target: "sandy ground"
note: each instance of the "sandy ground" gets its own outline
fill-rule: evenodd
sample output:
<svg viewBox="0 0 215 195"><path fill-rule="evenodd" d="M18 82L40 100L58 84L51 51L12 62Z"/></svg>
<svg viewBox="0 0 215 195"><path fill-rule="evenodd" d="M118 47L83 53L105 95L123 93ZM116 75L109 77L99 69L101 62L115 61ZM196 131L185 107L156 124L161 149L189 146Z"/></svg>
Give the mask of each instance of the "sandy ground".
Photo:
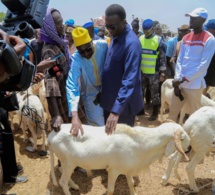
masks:
<svg viewBox="0 0 215 195"><path fill-rule="evenodd" d="M25 149L29 143L23 143L23 136L21 130L18 130L14 132L15 138L15 143L17 159L24 167L24 171L23 175L27 176L29 180L25 183L13 185L4 185L3 193L15 193L18 195L62 195L64 194L61 188L54 186L50 177L50 156L43 157L39 156L37 152L33 153L27 152ZM173 195L189 194L188 181L185 169L187 163L183 162L179 164L179 172L181 176L181 182L177 181L173 173L167 186L162 186L160 183L165 168L167 164L167 160L164 156L163 163L155 162L151 167L149 172L139 174L140 182L136 188L137 195L168 195L175 194ZM71 190L71 195L81 195L85 194L90 195L103 195L106 193L107 185L107 172L103 170L95 170L90 178L85 175L87 174L77 170L72 176L73 180L80 186L80 191ZM205 158L204 164L199 164L195 172L197 184L201 189L198 195L209 195L213 194L211 188L212 179L215 175L214 158L211 156ZM114 195L129 195L129 192L126 180L124 176L119 176L116 183ZM138 117L138 124L150 127L156 126L160 124L160 119L155 122L149 122L148 119L151 110L143 116ZM60 172L56 169L56 175L59 180ZM40 139L38 143L42 143ZM57 164L57 160L55 160L55 164Z"/></svg>

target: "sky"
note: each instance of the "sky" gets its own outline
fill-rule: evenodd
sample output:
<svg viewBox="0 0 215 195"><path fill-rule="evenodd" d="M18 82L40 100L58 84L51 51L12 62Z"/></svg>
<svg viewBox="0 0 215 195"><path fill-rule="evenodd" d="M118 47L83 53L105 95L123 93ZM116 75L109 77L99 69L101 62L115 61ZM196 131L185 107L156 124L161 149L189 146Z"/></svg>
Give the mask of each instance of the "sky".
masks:
<svg viewBox="0 0 215 195"><path fill-rule="evenodd" d="M105 14L105 9L110 5L115 3L122 5L125 9L127 17L126 18L128 23L131 23L132 19L132 15L141 19L145 19L150 18L150 19L159 21L162 24L166 24L172 32L177 32L177 28L184 24L189 24L189 17L184 17L185 14L190 12L196 8L201 7L205 8L208 12L208 19L215 19L215 13L214 9L215 5L215 0L146 0L110 0L50 0L49 6L58 9L61 13L65 22L68 19L74 19L76 25L82 25L87 22L91 21L91 18L96 18L101 16ZM6 12L7 8L0 2L0 12Z"/></svg>

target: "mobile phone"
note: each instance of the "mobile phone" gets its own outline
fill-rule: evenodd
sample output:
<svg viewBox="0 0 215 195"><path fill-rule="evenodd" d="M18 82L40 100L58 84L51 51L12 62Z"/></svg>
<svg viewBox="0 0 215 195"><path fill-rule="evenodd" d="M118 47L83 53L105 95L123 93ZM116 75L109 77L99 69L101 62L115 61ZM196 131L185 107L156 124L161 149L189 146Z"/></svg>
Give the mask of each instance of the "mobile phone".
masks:
<svg viewBox="0 0 215 195"><path fill-rule="evenodd" d="M62 52L61 54L55 56L50 60L56 60L62 56L63 56Z"/></svg>

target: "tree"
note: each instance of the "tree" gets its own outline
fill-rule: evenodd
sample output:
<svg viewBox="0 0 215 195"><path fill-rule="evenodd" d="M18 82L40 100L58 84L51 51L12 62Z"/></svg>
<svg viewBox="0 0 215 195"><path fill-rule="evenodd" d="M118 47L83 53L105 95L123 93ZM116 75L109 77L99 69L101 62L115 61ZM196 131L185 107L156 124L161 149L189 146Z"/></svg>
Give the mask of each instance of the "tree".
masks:
<svg viewBox="0 0 215 195"><path fill-rule="evenodd" d="M168 25L164 24L160 24L162 30L167 32L169 29Z"/></svg>
<svg viewBox="0 0 215 195"><path fill-rule="evenodd" d="M4 19L6 14L4 12L0 12L0 21L1 23Z"/></svg>

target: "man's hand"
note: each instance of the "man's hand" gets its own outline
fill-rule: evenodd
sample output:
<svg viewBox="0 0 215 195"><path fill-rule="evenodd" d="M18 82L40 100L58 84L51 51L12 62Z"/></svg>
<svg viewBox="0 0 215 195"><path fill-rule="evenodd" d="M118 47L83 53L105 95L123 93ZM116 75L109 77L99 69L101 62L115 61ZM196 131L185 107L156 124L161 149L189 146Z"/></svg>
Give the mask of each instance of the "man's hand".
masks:
<svg viewBox="0 0 215 195"><path fill-rule="evenodd" d="M57 116L52 118L52 122L51 125L55 132L56 132L60 131L60 127L63 122L63 120L61 116Z"/></svg>
<svg viewBox="0 0 215 195"><path fill-rule="evenodd" d="M178 79L174 79L172 82L172 86L174 87L178 87L181 83Z"/></svg>
<svg viewBox="0 0 215 195"><path fill-rule="evenodd" d="M118 115L114 113L110 113L110 114L106 122L105 131L107 135L109 135L113 133L113 131L115 131L117 123L118 123L119 115Z"/></svg>
<svg viewBox="0 0 215 195"><path fill-rule="evenodd" d="M26 45L24 41L20 38L18 36L14 36L10 35L9 38L10 40L9 41L10 43L14 48L18 56L20 56L24 53L26 49Z"/></svg>
<svg viewBox="0 0 215 195"><path fill-rule="evenodd" d="M82 136L84 133L82 126L82 124L78 116L77 112L73 112L72 117L72 125L70 131L71 134L76 137L77 137L80 130Z"/></svg>
<svg viewBox="0 0 215 195"><path fill-rule="evenodd" d="M47 58L49 59L46 59L40 62L38 65L42 66L46 66L46 68L49 68L56 64L56 60L51 60L51 58Z"/></svg>
<svg viewBox="0 0 215 195"><path fill-rule="evenodd" d="M56 64L56 60L51 60L51 58L47 58L49 59L46 59L40 62L37 66L37 70L40 71L44 71L45 69L49 69L50 68L54 65Z"/></svg>
<svg viewBox="0 0 215 195"><path fill-rule="evenodd" d="M39 72L37 73L36 73L35 77L33 79L33 83L37 83L41 81L45 76L43 73Z"/></svg>
<svg viewBox="0 0 215 195"><path fill-rule="evenodd" d="M170 59L170 63L176 63L176 57L175 56Z"/></svg>
<svg viewBox="0 0 215 195"><path fill-rule="evenodd" d="M22 39L17 36L8 35L7 33L0 29L0 39L4 40L7 43L13 46L18 56L21 56L24 52L26 49L26 45Z"/></svg>

